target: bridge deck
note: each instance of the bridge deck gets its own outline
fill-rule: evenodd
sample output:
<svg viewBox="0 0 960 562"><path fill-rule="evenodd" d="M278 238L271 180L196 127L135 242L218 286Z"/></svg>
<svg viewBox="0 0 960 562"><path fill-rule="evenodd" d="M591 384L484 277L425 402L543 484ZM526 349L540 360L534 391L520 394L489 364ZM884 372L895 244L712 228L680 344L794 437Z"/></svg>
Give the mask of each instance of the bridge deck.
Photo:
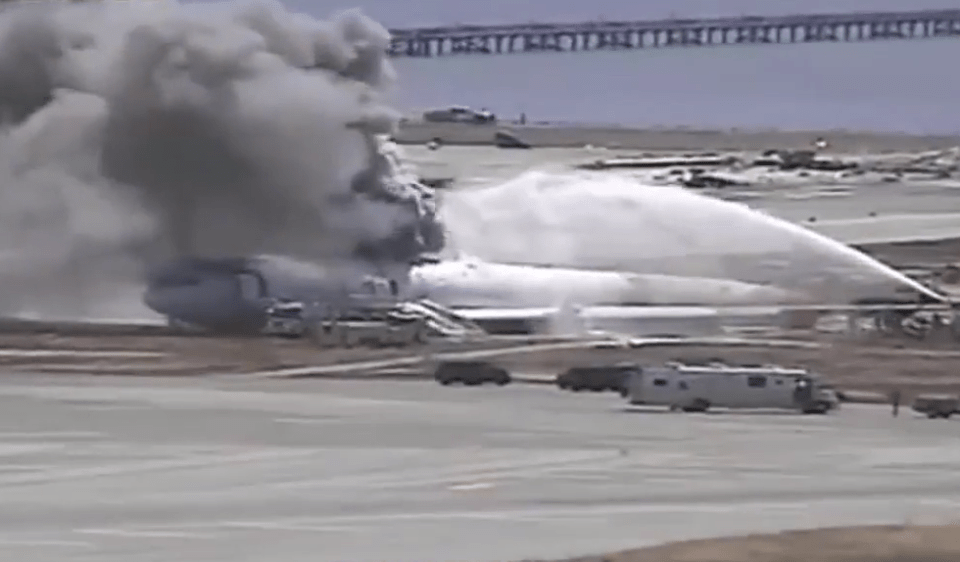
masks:
<svg viewBox="0 0 960 562"><path fill-rule="evenodd" d="M736 44L775 44L830 41L860 41L886 39L916 39L960 36L960 10L923 10L919 11L784 15L768 17L748 16L732 18L654 20L644 21L598 21L574 23L533 23L502 25L468 25L392 30L390 54L394 56L421 57L445 56L459 54L508 54L553 51L562 52L677 46L714 46Z"/></svg>

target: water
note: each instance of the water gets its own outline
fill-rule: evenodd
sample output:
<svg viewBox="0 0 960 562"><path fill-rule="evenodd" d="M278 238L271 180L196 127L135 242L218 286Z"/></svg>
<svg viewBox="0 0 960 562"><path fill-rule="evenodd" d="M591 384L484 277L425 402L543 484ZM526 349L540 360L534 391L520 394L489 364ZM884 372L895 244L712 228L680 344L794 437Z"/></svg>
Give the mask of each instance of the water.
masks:
<svg viewBox="0 0 960 562"><path fill-rule="evenodd" d="M394 95L398 106L415 108L461 104L487 108L504 117L514 118L522 112L531 120L613 123L643 126L685 126L711 128L842 129L950 133L960 131L960 114L955 107L960 95L960 78L946 60L960 54L956 41L932 41L794 45L564 54L458 57L430 60L397 60L402 82Z"/></svg>
<svg viewBox="0 0 960 562"><path fill-rule="evenodd" d="M410 110L453 104L487 107L508 118L525 112L530 119L674 126L815 129L846 129L943 133L960 132L960 114L954 104L960 96L960 78L954 70L960 45L954 39L922 41L794 45L597 53L451 57L428 60L397 59L400 81L392 96L398 106ZM948 0L920 0L907 4L894 0L743 0L731 1L683 0L548 0L489 0L481 3L462 0L360 0L317 3L306 0L288 0L287 5L316 14L355 4L389 27L467 23L511 23L531 21L577 21L601 19L637 19L919 9L956 8L957 4Z"/></svg>
<svg viewBox="0 0 960 562"><path fill-rule="evenodd" d="M450 245L483 259L493 261L624 270L633 272L730 279L801 290L819 301L837 302L866 297L892 296L898 286L909 286L923 293L927 290L901 274L844 245L799 226L739 204L706 197L678 187L645 185L636 180L603 173L531 171L497 186L451 193L445 198L441 213L450 231Z"/></svg>

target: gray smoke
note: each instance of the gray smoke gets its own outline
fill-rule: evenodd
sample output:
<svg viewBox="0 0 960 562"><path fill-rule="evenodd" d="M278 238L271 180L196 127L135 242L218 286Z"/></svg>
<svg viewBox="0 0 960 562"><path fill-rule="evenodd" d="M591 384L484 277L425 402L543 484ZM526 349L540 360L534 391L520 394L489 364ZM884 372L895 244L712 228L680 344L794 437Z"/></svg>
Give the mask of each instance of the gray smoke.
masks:
<svg viewBox="0 0 960 562"><path fill-rule="evenodd" d="M315 261L405 262L423 251L438 251L444 242L430 190L410 180L401 181L374 136L392 133L397 116L380 98L395 76L385 54L389 33L357 10L339 13L326 22L288 12L279 4L265 2L188 5L153 0L149 2L12 3L0 12L0 314L30 311L45 315L119 315L125 311L105 308L111 302L125 307L138 300L139 282L148 264L179 255L214 257L274 253Z"/></svg>

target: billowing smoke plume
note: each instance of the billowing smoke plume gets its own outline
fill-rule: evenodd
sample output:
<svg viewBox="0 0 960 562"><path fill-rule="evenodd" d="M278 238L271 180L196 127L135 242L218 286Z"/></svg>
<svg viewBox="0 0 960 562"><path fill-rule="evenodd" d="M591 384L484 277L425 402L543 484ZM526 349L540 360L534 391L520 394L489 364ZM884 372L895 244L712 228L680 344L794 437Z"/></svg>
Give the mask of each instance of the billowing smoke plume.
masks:
<svg viewBox="0 0 960 562"><path fill-rule="evenodd" d="M385 29L357 11L342 12L326 22L287 12L278 4L260 2L186 5L154 0L149 2L15 3L3 6L0 17L0 314L24 311L62 315L123 313L102 308L109 302L123 302L121 290L136 291L147 264L177 255L224 256L278 253L319 261L403 262L419 252L440 250L443 241L429 189L399 180L374 135L390 134L397 116L380 102L394 75L385 54L389 36Z"/></svg>

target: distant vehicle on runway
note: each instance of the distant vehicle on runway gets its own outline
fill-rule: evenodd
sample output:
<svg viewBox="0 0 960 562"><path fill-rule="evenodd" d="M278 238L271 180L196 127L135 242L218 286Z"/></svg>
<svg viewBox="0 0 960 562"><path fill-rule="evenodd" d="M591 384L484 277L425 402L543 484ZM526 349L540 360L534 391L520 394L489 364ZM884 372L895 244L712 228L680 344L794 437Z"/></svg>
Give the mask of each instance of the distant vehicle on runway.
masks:
<svg viewBox="0 0 960 562"><path fill-rule="evenodd" d="M577 391L588 390L596 392L609 391L617 392L626 397L628 393L628 385L631 375L639 371L641 367L632 363L619 363L612 365L604 365L582 366L573 367L557 376L556 383L560 389Z"/></svg>
<svg viewBox="0 0 960 562"><path fill-rule="evenodd" d="M767 409L771 408L795 410L808 414L824 414L838 407L840 401L832 388L821 382L818 376L804 369L789 369L777 367L703 366L693 366L678 364L668 364L660 367L643 367L630 376L627 393L631 405L667 406L672 410L688 412L703 412L714 407L740 409Z"/></svg>
<svg viewBox="0 0 960 562"><path fill-rule="evenodd" d="M512 377L506 369L483 361L448 361L440 363L434 375L435 380L443 385L449 385L458 382L465 385L474 386L486 383L492 383L502 386L512 383Z"/></svg>
<svg viewBox="0 0 960 562"><path fill-rule="evenodd" d="M445 108L434 109L424 112L423 116L423 120L429 122L451 122L462 123L485 124L495 123L497 120L494 114L484 109L479 110L475 110L469 107L456 105Z"/></svg>
<svg viewBox="0 0 960 562"><path fill-rule="evenodd" d="M940 418L947 419L960 410L960 397L953 395L938 395L926 394L915 397L912 407L914 411L925 415L931 419Z"/></svg>

